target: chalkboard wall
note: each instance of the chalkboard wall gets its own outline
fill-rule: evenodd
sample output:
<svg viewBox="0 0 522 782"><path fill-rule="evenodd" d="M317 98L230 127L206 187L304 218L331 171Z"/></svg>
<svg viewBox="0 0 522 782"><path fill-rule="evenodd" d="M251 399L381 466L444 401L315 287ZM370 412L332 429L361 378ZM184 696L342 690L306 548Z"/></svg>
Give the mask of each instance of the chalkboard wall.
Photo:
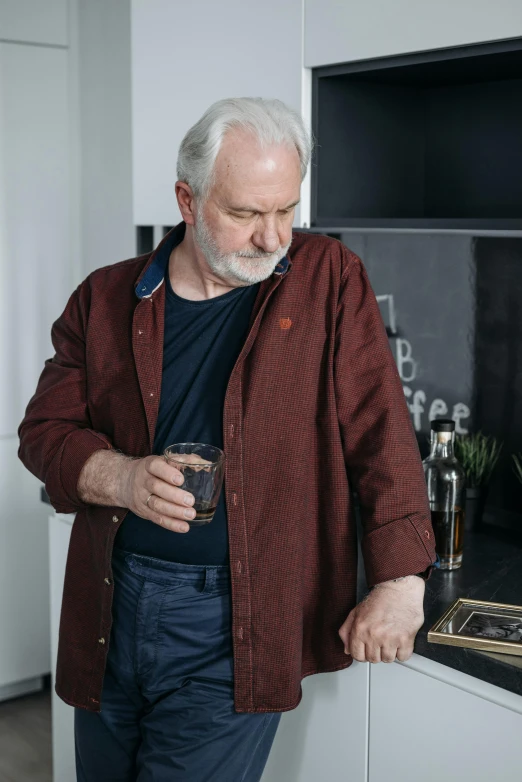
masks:
<svg viewBox="0 0 522 782"><path fill-rule="evenodd" d="M457 431L464 433L480 430L504 441L503 455L492 481L485 521L501 526L522 530L522 486L516 480L512 468L511 454L522 449L522 239L476 237L454 234L362 233L348 232L336 236L362 258L379 301L408 402L422 455L426 454L430 419L437 417L453 417L457 423Z"/></svg>

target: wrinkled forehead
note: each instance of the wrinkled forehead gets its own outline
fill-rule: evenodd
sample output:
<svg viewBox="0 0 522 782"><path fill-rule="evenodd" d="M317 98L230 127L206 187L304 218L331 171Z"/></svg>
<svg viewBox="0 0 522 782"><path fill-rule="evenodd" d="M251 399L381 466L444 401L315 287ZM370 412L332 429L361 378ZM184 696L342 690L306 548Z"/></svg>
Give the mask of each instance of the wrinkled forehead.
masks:
<svg viewBox="0 0 522 782"><path fill-rule="evenodd" d="M287 144L263 144L250 132L235 129L228 132L225 136L215 162L213 181L213 186L223 192L230 191L235 193L239 190L249 191L255 194L269 196L300 187L301 172L299 156L296 148Z"/></svg>

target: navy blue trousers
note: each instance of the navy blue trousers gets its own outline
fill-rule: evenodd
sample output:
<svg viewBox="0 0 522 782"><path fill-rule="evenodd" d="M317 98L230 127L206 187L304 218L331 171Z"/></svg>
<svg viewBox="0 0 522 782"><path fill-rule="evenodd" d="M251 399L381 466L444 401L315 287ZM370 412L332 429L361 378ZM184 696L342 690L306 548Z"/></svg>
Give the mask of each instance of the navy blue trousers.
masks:
<svg viewBox="0 0 522 782"><path fill-rule="evenodd" d="M75 736L77 781L85 782L259 782L280 720L281 713L239 713L234 710L230 577L228 567L186 565L115 551L113 559L114 592L113 621L100 713L75 709Z"/></svg>

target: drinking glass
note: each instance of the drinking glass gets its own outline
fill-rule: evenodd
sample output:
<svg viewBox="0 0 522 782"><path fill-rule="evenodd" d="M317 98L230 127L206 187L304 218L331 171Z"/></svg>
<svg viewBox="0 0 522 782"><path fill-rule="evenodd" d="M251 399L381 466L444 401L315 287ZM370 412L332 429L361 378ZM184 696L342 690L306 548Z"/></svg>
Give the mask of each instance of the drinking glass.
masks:
<svg viewBox="0 0 522 782"><path fill-rule="evenodd" d="M165 448L164 457L168 463L172 464L183 474L184 482L180 488L194 495L195 499L194 506L196 513L195 518L186 522L193 526L200 526L211 522L215 513L222 487L224 474L225 456L224 452L215 446L202 443L178 443Z"/></svg>

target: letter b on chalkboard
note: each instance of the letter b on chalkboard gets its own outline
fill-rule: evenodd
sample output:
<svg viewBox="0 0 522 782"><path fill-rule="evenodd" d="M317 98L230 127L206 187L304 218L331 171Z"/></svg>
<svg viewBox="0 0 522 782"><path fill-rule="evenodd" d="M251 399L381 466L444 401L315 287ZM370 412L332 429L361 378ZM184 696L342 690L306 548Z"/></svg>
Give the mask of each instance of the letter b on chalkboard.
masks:
<svg viewBox="0 0 522 782"><path fill-rule="evenodd" d="M409 341L401 338L397 338L396 343L396 360L400 378L404 382L412 382L417 377L417 363L412 357L412 347Z"/></svg>

